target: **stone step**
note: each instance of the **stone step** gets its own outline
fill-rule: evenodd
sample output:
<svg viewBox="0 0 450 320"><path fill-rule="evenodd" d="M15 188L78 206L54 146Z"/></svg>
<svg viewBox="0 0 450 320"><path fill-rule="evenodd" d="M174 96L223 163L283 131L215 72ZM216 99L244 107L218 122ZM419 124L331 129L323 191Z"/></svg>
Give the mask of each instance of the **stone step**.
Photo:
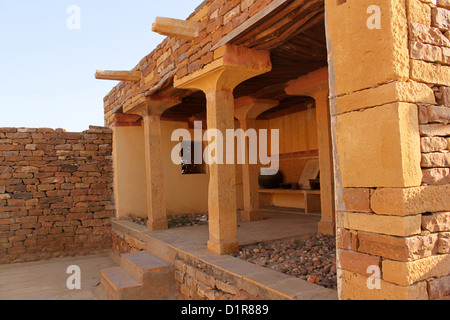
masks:
<svg viewBox="0 0 450 320"><path fill-rule="evenodd" d="M137 252L122 254L120 264L121 268L128 272L130 275L140 283L145 284L146 279L153 274L162 273L171 269L171 265L164 262L146 251Z"/></svg>
<svg viewBox="0 0 450 320"><path fill-rule="evenodd" d="M173 295L177 292L175 280L175 270L173 266L157 258L146 251L142 251L140 252L129 253L121 255L121 268L127 272L137 281L143 284L144 289L143 290L146 299L153 300L161 300Z"/></svg>
<svg viewBox="0 0 450 320"><path fill-rule="evenodd" d="M128 273L120 267L111 267L113 268L101 269L101 286L109 298L113 300L138 300L142 299L143 288L143 284L139 282L135 279Z"/></svg>

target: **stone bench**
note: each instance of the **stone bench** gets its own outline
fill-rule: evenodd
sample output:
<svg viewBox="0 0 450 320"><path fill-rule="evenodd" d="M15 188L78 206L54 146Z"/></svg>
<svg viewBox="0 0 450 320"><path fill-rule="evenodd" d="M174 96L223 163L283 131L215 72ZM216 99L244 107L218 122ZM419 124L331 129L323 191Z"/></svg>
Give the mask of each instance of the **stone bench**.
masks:
<svg viewBox="0 0 450 320"><path fill-rule="evenodd" d="M303 197L304 201L304 205L295 205L296 208L304 209L305 213L320 212L321 208L321 198L320 200L321 190L303 190L285 189L280 188L276 189L259 189L259 193L268 195L271 197L270 201L272 206L273 202L273 195L292 195L294 199L296 198Z"/></svg>

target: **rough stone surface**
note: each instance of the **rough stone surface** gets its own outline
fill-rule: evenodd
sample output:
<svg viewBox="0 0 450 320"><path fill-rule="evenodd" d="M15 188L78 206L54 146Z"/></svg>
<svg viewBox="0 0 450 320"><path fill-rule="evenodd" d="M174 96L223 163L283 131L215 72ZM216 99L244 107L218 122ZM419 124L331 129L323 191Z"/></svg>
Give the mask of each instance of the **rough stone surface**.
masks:
<svg viewBox="0 0 450 320"><path fill-rule="evenodd" d="M341 206L336 209L342 211L367 212L373 212L370 208L370 189L366 188L344 188L341 193L338 193L341 198L337 200L339 205Z"/></svg>
<svg viewBox="0 0 450 320"><path fill-rule="evenodd" d="M365 276L369 276L371 275L368 271L370 267L374 266L381 267L381 258L379 257L357 252L345 250L339 250L339 255L338 268L357 273Z"/></svg>
<svg viewBox="0 0 450 320"><path fill-rule="evenodd" d="M338 114L386 104L398 101L414 103L422 103L435 104L436 102L433 90L425 84L413 81L409 81L407 82L393 82L365 90L359 91L337 98L337 108L336 113Z"/></svg>
<svg viewBox="0 0 450 320"><path fill-rule="evenodd" d="M440 137L424 137L426 138L421 138L421 145L422 151L423 153L427 153L443 151L447 149L448 145L447 139Z"/></svg>
<svg viewBox="0 0 450 320"><path fill-rule="evenodd" d="M443 51L441 47L425 44L415 41L411 41L410 43L411 57L412 59L428 61L429 62L443 62Z"/></svg>
<svg viewBox="0 0 450 320"><path fill-rule="evenodd" d="M443 8L433 8L432 11L432 26L437 28L443 31L448 31L450 28L450 10Z"/></svg>
<svg viewBox="0 0 450 320"><path fill-rule="evenodd" d="M409 31L410 39L414 41L418 41L422 43L434 45L439 46L450 46L450 40L446 37L444 35L438 28L431 27L415 22L410 23Z"/></svg>
<svg viewBox="0 0 450 320"><path fill-rule="evenodd" d="M442 185L449 184L450 182L450 168L432 168L434 169L430 169L422 170L423 176L423 182L424 184L433 185Z"/></svg>
<svg viewBox="0 0 450 320"><path fill-rule="evenodd" d="M431 232L450 231L450 212L443 212L439 213L436 213L428 215L422 215L422 228Z"/></svg>
<svg viewBox="0 0 450 320"><path fill-rule="evenodd" d="M436 255L415 261L407 262L400 262L388 260L383 260L382 264L383 278L385 280L403 286L408 286L417 282L434 277L442 277L450 274L450 254L445 254L443 255Z"/></svg>
<svg viewBox="0 0 450 320"><path fill-rule="evenodd" d="M336 288L336 242L333 236L321 234L318 234L305 240L295 238L258 244L241 248L239 254L234 255L246 261L290 275L319 285L328 288Z"/></svg>
<svg viewBox="0 0 450 320"><path fill-rule="evenodd" d="M450 136L450 125L438 124L426 124L424 125L420 125L420 134L423 136Z"/></svg>
<svg viewBox="0 0 450 320"><path fill-rule="evenodd" d="M175 268L175 279L180 293L188 299L199 300L260 300L260 297L253 296L235 284L219 276L211 270L209 266L203 263L196 263L193 266L192 262L180 259L176 259L174 264Z"/></svg>
<svg viewBox="0 0 450 320"><path fill-rule="evenodd" d="M439 233L438 252L442 254L446 254L450 253L450 232L441 232Z"/></svg>
<svg viewBox="0 0 450 320"><path fill-rule="evenodd" d="M391 188L379 189L375 190L371 197L371 206L373 211L379 214L394 215L398 215L402 216L407 215L413 215L422 213L433 212L446 211L450 210L450 197L447 196L450 194L450 185L444 185L440 186L425 186L413 188L398 189Z"/></svg>
<svg viewBox="0 0 450 320"><path fill-rule="evenodd" d="M448 9L450 9L450 0L437 0L436 2L437 6L442 7Z"/></svg>
<svg viewBox="0 0 450 320"><path fill-rule="evenodd" d="M342 293L343 299L352 300L428 300L427 284L425 281L409 286L400 286L380 279L380 289L374 289L372 290L368 288L368 283L373 283L374 280L362 275L344 270L339 270L339 276L342 281Z"/></svg>
<svg viewBox="0 0 450 320"><path fill-rule="evenodd" d="M111 130L104 128L93 127L82 133L71 133L58 129L0 128L0 263L26 262L65 256L89 254L111 248L112 187Z"/></svg>
<svg viewBox="0 0 450 320"><path fill-rule="evenodd" d="M422 157L422 164L421 162L422 167L427 168L446 167L450 167L450 155L449 151L444 153L433 153L423 154Z"/></svg>
<svg viewBox="0 0 450 320"><path fill-rule="evenodd" d="M343 228L390 235L399 236L410 236L420 234L421 219L421 215L399 216L393 216L373 214L357 213L345 213L338 216L338 226Z"/></svg>
<svg viewBox="0 0 450 320"><path fill-rule="evenodd" d="M431 122L447 124L450 122L450 108L445 106L428 106L429 122Z"/></svg>
<svg viewBox="0 0 450 320"><path fill-rule="evenodd" d="M436 95L438 105L444 105L442 106L450 107L450 87L441 86L439 89L438 93Z"/></svg>
<svg viewBox="0 0 450 320"><path fill-rule="evenodd" d="M434 300L435 299L441 299L446 297L447 298L447 300L450 295L450 275L441 278L435 279L431 279L427 281L428 285L428 290L430 299Z"/></svg>
<svg viewBox="0 0 450 320"><path fill-rule="evenodd" d="M438 234L420 235L406 238L363 232L358 232L358 242L359 244L358 251L385 258L398 261L410 261L428 257L437 253L438 247Z"/></svg>
<svg viewBox="0 0 450 320"><path fill-rule="evenodd" d="M431 25L431 7L419 0L407 0L408 12L408 21L420 23L426 25Z"/></svg>

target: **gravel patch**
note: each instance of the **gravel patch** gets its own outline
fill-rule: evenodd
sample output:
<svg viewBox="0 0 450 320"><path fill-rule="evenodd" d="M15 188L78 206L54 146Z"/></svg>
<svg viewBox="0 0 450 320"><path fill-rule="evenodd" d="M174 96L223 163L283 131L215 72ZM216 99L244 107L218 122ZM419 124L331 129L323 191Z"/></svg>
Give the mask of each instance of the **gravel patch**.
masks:
<svg viewBox="0 0 450 320"><path fill-rule="evenodd" d="M293 238L275 241L263 242L253 245L241 247L239 253L233 256L258 265L264 267L272 269L330 289L337 289L336 260L336 246L335 237L323 234L316 234L306 239L304 238Z"/></svg>
<svg viewBox="0 0 450 320"><path fill-rule="evenodd" d="M193 215L186 215L170 216L167 218L168 220L169 229L176 228L191 226L195 226L206 225L208 224L208 214L195 214ZM129 216L127 219L133 222L141 225L146 226L148 218L144 218Z"/></svg>

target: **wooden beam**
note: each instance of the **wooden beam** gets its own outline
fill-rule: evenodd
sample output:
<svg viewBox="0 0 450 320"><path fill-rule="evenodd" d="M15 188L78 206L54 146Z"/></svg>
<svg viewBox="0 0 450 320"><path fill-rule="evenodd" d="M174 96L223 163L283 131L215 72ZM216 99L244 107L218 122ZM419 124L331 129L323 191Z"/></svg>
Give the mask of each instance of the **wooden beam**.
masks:
<svg viewBox="0 0 450 320"><path fill-rule="evenodd" d="M248 30L256 25L261 22L261 20L265 18L290 1L291 0L276 0L260 11L252 17L236 28L218 42L211 50L211 52L222 46L232 41L248 31Z"/></svg>
<svg viewBox="0 0 450 320"><path fill-rule="evenodd" d="M199 27L200 23L196 21L184 20L175 19L169 18L157 17L152 27L152 31L162 35L171 37L180 38L187 40L193 40L198 36L199 32Z"/></svg>
<svg viewBox="0 0 450 320"><path fill-rule="evenodd" d="M299 78L288 82L285 91L288 95L312 96L314 92L321 91L328 91L328 68L325 67L314 71L306 75L301 76Z"/></svg>
<svg viewBox="0 0 450 320"><path fill-rule="evenodd" d="M109 71L97 70L95 76L96 79L105 80L128 81L137 82L141 81L142 75L140 71Z"/></svg>
<svg viewBox="0 0 450 320"><path fill-rule="evenodd" d="M142 119L140 116L127 114L117 113L114 116L112 127L137 127L142 125Z"/></svg>

